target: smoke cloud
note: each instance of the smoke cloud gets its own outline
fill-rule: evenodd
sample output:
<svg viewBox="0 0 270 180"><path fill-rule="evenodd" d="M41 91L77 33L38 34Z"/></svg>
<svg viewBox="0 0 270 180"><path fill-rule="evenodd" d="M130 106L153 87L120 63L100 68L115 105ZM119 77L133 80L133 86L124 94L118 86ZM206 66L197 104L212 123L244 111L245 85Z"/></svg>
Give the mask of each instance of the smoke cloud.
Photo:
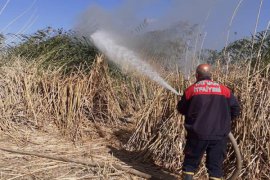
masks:
<svg viewBox="0 0 270 180"><path fill-rule="evenodd" d="M117 7L105 8L96 4L92 4L78 19L75 29L80 34L90 38L92 34L99 30L103 30L109 33L113 38L115 42L130 49L140 56L144 60L151 60L158 61L164 67L168 69L176 69L176 66L181 68L187 75L192 67L203 61L198 55L203 48L211 48L216 47L221 48L225 43L225 36L230 18L237 2L222 0L144 0L124 0Z"/></svg>

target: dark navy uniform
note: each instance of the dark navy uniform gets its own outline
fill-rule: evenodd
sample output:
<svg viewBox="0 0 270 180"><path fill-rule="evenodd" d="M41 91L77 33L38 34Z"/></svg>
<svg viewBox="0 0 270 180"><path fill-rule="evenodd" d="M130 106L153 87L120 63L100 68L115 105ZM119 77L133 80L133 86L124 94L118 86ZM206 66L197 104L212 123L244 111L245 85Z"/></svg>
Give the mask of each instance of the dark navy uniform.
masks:
<svg viewBox="0 0 270 180"><path fill-rule="evenodd" d="M231 120L238 116L240 110L238 102L230 90L225 86L210 80L210 78L203 78L186 89L183 96L177 105L178 111L185 116L185 127L187 131L187 140L184 152L185 153L185 157L183 165L183 171L188 174L193 174L198 167L204 153L206 152L206 167L211 178L221 178L223 175L222 164L226 150L228 133L231 131Z"/></svg>

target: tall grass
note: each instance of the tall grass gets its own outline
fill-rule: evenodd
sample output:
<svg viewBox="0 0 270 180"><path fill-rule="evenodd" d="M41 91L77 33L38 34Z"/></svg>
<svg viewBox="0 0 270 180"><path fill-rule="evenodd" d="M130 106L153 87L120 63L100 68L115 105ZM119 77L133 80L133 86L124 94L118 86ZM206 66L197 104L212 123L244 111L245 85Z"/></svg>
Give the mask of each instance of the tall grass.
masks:
<svg viewBox="0 0 270 180"><path fill-rule="evenodd" d="M29 61L25 58L14 56L9 56L9 61L2 57L1 61L5 63L0 68L0 100L1 121L0 125L1 131L14 138L21 137L30 129L45 130L50 126L57 128L63 136L71 140L75 143L79 141L84 137L89 136L89 127L96 123L101 123L105 126L112 127L115 131L124 124L128 124L132 130L130 137L125 146L126 150L138 152L144 160L152 160L157 164L180 174L183 160L183 149L185 133L183 126L184 119L175 111L176 103L180 98L137 74L132 77L119 76L111 73L106 62L102 56L97 56L93 64L88 66L88 70L78 68L76 71L64 75L60 70L39 68L39 62L43 61L42 57L38 57L35 61ZM214 66L214 79L230 87L239 99L241 106L241 115L233 124L233 133L237 139L245 163L241 173L241 179L269 179L270 163L270 107L269 64L262 69L259 68L253 73L251 63L243 64L229 64L226 68L218 61ZM170 74L166 79L181 92L193 81L185 81L183 75L179 74ZM224 168L227 176L234 170L235 159L231 147L230 146ZM201 178L207 172L203 165L196 175Z"/></svg>
<svg viewBox="0 0 270 180"><path fill-rule="evenodd" d="M233 124L233 133L236 137L239 144L244 161L244 167L241 172L241 177L245 179L268 179L270 170L269 168L270 148L269 140L270 136L269 125L270 108L269 75L269 65L262 73L258 72L251 74L251 64L242 64L229 65L227 71L221 64L217 63L215 69L214 79L230 87L239 99L241 106L241 115ZM146 106L137 122L136 130L127 143L128 150L139 150L143 152L142 155L147 159L153 158L155 162L172 170L179 172L181 167L182 150L182 145L184 142L183 119L175 112L176 98L169 94L163 93L158 96ZM234 170L235 158L230 146L225 164L225 171L227 176ZM205 167L202 167L196 176L201 178L203 174L206 174ZM185 87L182 83L180 87ZM180 79L181 77L176 77Z"/></svg>

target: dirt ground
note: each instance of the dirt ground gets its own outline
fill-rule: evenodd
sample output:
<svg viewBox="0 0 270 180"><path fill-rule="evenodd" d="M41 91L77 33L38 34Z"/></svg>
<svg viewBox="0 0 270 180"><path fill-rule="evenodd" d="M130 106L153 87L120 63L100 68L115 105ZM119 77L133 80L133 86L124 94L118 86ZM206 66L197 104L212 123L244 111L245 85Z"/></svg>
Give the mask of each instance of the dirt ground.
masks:
<svg viewBox="0 0 270 180"><path fill-rule="evenodd" d="M0 179L32 179L63 179L67 180L80 179L134 179L144 179L117 167L126 168L148 174L153 179L162 179L166 180L175 179L179 179L179 176L167 172L149 162L142 162L136 153L132 153L124 150L122 147L123 142L127 141L128 136L126 131L114 131L111 129L95 125L94 129L87 129L93 134L77 143L75 143L62 137L56 129L52 128L48 130L38 130L34 129L22 132L14 135L14 133L0 132L0 148L4 148L0 151ZM11 150L15 152L3 151L3 149ZM84 165L89 163L95 165ZM28 155L20 153L28 153ZM71 162L64 162L62 160Z"/></svg>

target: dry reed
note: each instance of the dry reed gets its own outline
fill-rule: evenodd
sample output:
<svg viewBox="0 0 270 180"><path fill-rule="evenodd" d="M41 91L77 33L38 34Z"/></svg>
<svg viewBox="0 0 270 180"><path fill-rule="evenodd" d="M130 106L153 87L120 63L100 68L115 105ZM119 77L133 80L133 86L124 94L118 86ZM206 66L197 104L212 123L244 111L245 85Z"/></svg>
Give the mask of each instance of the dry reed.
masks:
<svg viewBox="0 0 270 180"><path fill-rule="evenodd" d="M96 123L102 123L116 129L127 122L133 129L131 136L125 147L129 150L139 152L145 160L151 159L157 164L180 174L182 164L184 139L185 133L183 126L184 119L175 110L178 97L144 78L139 76L132 77L127 80L116 78L109 73L103 57L97 57L95 63L89 68L91 72L87 73L80 71L65 76L57 71L41 70L34 64L30 64L21 58L15 58L7 65L2 66L0 72L1 79L0 86L0 104L1 118L0 127L2 132L13 138L26 138L26 129L45 130L50 126L56 127L62 135L76 142L89 135L87 128ZM241 172L241 179L269 179L270 168L269 164L270 158L270 104L269 65L262 70L258 68L255 72L251 72L251 64L229 65L225 71L221 64L217 63L215 67L214 79L230 87L238 98L241 104L241 115L233 124L233 133L238 141L244 162L244 167ZM181 92L192 82L186 82L180 74L172 74L166 79ZM234 169L235 158L230 146L224 168L227 175ZM202 177L206 170L203 165L196 175Z"/></svg>

